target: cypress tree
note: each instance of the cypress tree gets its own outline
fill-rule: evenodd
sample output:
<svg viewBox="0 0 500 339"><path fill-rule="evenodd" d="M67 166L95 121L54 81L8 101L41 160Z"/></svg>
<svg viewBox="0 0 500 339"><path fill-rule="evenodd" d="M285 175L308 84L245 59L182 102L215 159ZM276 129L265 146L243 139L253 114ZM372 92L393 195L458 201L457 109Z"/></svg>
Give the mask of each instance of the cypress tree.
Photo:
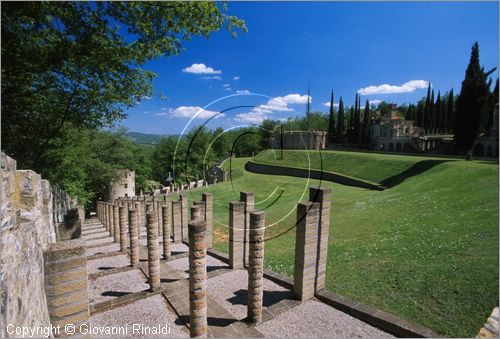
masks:
<svg viewBox="0 0 500 339"><path fill-rule="evenodd" d="M488 104L486 105L484 114L485 116L485 125L484 132L489 133L494 126L494 112L495 104L498 103L499 93L499 82L498 77L497 79L494 90L488 96Z"/></svg>
<svg viewBox="0 0 500 339"><path fill-rule="evenodd" d="M454 105L455 101L454 98L453 87L449 93L447 106L446 121L446 127L449 132L453 132L454 130L453 126L454 118Z"/></svg>
<svg viewBox="0 0 500 339"><path fill-rule="evenodd" d="M365 106L363 119L362 134L362 139L363 137L362 143L367 145L370 144L370 117L369 100L366 100Z"/></svg>
<svg viewBox="0 0 500 339"><path fill-rule="evenodd" d="M343 140L344 126L344 109L342 97L340 95L339 104L338 116L337 121L338 119L337 126L337 137L340 142Z"/></svg>
<svg viewBox="0 0 500 339"><path fill-rule="evenodd" d="M489 93L487 78L495 69L488 72L484 72L484 68L480 66L479 57L479 47L477 41L472 48L470 61L466 70L460 93L457 100L457 105L454 123L455 134L454 137L458 151L463 154L471 151L480 130L481 114L483 112L487 97Z"/></svg>
<svg viewBox="0 0 500 339"><path fill-rule="evenodd" d="M431 91L431 84L432 83L428 82L427 96L426 96L424 113L422 117L422 126L427 132L427 130L429 127L429 121L428 121L430 116L431 96L430 97Z"/></svg>
<svg viewBox="0 0 500 339"><path fill-rule="evenodd" d="M434 89L432 89L430 103L429 107L428 124L428 128L432 129L430 130L434 129L435 125L434 127Z"/></svg>
<svg viewBox="0 0 500 339"><path fill-rule="evenodd" d="M434 111L434 127L437 131L438 130L441 128L441 123L440 125L441 119L441 98L440 91L438 91L438 95L436 101Z"/></svg>
<svg viewBox="0 0 500 339"><path fill-rule="evenodd" d="M331 93L330 111L329 118L328 137L329 142L333 142L334 141L336 126L335 127L334 107L334 96L333 89Z"/></svg>

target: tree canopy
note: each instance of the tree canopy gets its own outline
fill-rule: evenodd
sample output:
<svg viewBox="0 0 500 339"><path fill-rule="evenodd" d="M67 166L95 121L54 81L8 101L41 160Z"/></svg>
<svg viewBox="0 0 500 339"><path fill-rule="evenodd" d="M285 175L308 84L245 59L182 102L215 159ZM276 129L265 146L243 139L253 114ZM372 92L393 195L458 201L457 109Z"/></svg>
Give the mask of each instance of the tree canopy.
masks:
<svg viewBox="0 0 500 339"><path fill-rule="evenodd" d="M147 61L162 56L176 55L183 51L182 42L194 36L208 37L210 33L225 28L234 36L238 30L247 31L244 22L236 17L226 14L226 5L210 2L7 2L2 4L2 148L17 160L21 167L31 168L45 174L47 153L56 147L54 140L63 136L66 128L88 128L93 129L111 126L118 120L124 118L123 110L134 105L153 93L152 85L153 73L140 67Z"/></svg>

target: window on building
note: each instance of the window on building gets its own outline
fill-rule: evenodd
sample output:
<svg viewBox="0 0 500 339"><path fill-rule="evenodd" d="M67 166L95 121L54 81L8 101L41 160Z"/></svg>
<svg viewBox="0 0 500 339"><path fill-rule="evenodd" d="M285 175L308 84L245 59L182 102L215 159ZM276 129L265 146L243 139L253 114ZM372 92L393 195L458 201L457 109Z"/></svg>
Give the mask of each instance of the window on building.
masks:
<svg viewBox="0 0 500 339"><path fill-rule="evenodd" d="M125 182L124 186L125 190L127 188L127 184Z"/></svg>
<svg viewBox="0 0 500 339"><path fill-rule="evenodd" d="M125 197L128 197L128 195L129 194L125 193Z"/></svg>

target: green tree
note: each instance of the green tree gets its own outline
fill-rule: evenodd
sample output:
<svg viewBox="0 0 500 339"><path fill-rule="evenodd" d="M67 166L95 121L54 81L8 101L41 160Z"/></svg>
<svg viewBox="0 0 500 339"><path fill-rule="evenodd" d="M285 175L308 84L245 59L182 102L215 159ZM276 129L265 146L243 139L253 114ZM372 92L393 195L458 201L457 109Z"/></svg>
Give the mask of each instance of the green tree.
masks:
<svg viewBox="0 0 500 339"><path fill-rule="evenodd" d="M441 119L442 111L441 113L442 108L440 91L438 91L438 94L434 108L434 128L439 131L442 128L441 123Z"/></svg>
<svg viewBox="0 0 500 339"><path fill-rule="evenodd" d="M329 142L334 142L335 136L336 127L335 122L334 103L334 94L332 89L331 93L331 97L329 114L328 131L328 138Z"/></svg>
<svg viewBox="0 0 500 339"><path fill-rule="evenodd" d="M112 125L116 121L125 117L122 111L152 94L152 80L155 74L140 67L147 61L162 56L178 55L182 50L182 41L195 36L207 37L224 26L234 35L238 29L246 30L244 23L236 17L227 15L225 6L211 2L10 2L2 4L2 130L2 148L17 160L20 167L31 168L47 176L47 153L58 149L55 141L65 135L65 128L85 128L94 129ZM128 31L128 36L120 33L119 26Z"/></svg>
<svg viewBox="0 0 500 339"><path fill-rule="evenodd" d="M340 143L341 142L343 141L344 131L344 107L342 98L340 95L339 104L337 130L337 137Z"/></svg>
<svg viewBox="0 0 500 339"><path fill-rule="evenodd" d="M452 88L448 96L447 111L446 118L446 122L447 130L450 131L454 132L454 122L455 104L455 100L453 90Z"/></svg>
<svg viewBox="0 0 500 339"><path fill-rule="evenodd" d="M421 127L423 127L426 131L430 128L431 110L432 103L431 98L431 84L432 83L428 82L427 95L426 94L424 113L422 119L422 123Z"/></svg>
<svg viewBox="0 0 500 339"><path fill-rule="evenodd" d="M472 48L469 64L466 70L464 80L463 80L460 94L457 100L457 105L455 117L454 128L455 133L454 137L458 151L462 154L471 150L476 139L480 131L480 127L481 117L487 104L490 84L488 81L488 77L495 69L488 72L484 72L484 67L480 67L479 54L479 46L476 41Z"/></svg>
<svg viewBox="0 0 500 339"><path fill-rule="evenodd" d="M370 144L370 126L371 128L370 121L370 113L369 100L367 99L365 104L363 120L363 127L362 131L363 139L363 144L367 145Z"/></svg>

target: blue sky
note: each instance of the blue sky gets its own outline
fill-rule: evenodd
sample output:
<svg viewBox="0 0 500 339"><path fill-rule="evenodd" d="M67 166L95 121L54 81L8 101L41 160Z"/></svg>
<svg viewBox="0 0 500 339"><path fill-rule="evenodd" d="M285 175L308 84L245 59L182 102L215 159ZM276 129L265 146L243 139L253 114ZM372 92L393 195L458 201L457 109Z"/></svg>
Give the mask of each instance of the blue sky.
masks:
<svg viewBox="0 0 500 339"><path fill-rule="evenodd" d="M341 95L345 103L351 105L358 90L362 95L362 102L383 100L400 104L415 102L425 94L425 82L430 81L435 89L444 92L452 88L459 93L473 42L479 41L481 63L487 70L498 66L498 2L229 2L229 14L245 19L249 33L240 33L235 40L224 30L212 34L209 39L197 37L184 43L185 51L181 55L152 61L143 67L158 74L153 83L156 94L143 100L135 107L126 111L128 118L119 124L132 131L159 134L177 134L196 125L204 124L211 116L208 127L221 126L225 128L257 123L264 118L278 119L305 114L308 80L310 80L312 107L314 111L328 112L328 107L322 104L330 100L330 90L334 90L336 103ZM234 108L217 115L221 111L236 106L259 106ZM160 99L159 92L166 96L168 100Z"/></svg>

